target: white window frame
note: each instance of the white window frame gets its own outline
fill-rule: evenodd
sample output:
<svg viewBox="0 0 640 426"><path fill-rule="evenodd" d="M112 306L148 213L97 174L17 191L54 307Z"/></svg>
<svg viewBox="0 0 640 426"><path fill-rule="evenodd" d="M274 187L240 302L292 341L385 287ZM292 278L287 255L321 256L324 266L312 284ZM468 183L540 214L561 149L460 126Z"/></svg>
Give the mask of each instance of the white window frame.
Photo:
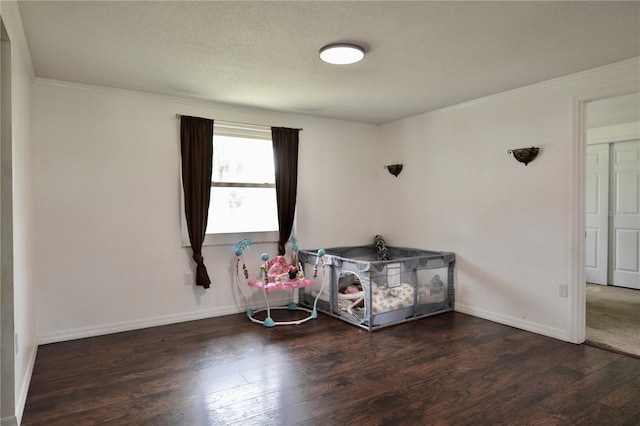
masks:
<svg viewBox="0 0 640 426"><path fill-rule="evenodd" d="M245 238L250 238L253 243L277 243L279 238L279 230L274 231L254 232L226 233L207 233L203 242L203 246L232 245ZM214 135L238 137L243 137L255 139L261 139L271 142L272 140L270 127L258 126L232 123L220 121L214 121ZM188 232L184 210L184 192L181 183L181 230L183 247L191 247ZM238 187L261 188L275 188L275 184L233 183L220 183L211 181L211 187Z"/></svg>

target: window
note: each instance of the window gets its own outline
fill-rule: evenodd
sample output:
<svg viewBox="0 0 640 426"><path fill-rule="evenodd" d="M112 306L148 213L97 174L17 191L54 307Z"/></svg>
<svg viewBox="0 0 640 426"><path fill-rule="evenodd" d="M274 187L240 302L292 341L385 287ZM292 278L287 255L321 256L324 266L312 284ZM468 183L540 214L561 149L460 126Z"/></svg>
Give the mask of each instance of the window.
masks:
<svg viewBox="0 0 640 426"><path fill-rule="evenodd" d="M211 195L205 245L224 244L232 244L243 238L249 237L256 242L269 242L278 240L278 227L273 154L270 129L256 126L235 125L215 122L214 126ZM185 225L184 234L188 234ZM188 236L185 240L188 245Z"/></svg>

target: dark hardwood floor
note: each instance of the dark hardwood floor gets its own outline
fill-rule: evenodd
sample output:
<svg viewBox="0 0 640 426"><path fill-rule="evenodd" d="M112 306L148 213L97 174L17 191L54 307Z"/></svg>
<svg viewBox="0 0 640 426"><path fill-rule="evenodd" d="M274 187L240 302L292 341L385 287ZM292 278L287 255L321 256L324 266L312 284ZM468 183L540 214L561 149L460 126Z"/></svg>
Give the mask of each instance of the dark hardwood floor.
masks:
<svg viewBox="0 0 640 426"><path fill-rule="evenodd" d="M266 328L252 323L241 314L41 346L38 351L22 425L30 425L382 425L640 425L640 360L585 345L575 345L457 313L448 313L370 333L324 315L303 325Z"/></svg>

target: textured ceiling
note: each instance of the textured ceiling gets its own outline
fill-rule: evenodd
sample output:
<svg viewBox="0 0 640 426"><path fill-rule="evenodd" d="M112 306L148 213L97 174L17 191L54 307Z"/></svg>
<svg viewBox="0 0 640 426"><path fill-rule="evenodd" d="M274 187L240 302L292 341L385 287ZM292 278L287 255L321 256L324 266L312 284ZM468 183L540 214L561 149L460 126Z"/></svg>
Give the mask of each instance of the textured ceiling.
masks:
<svg viewBox="0 0 640 426"><path fill-rule="evenodd" d="M37 77L163 94L190 97L230 104L379 124L640 55L640 2L591 1L527 2L425 2L375 1L299 2L77 1L19 1L19 6ZM340 67L319 61L318 50L325 44L342 41L359 43L367 49L367 57L358 64Z"/></svg>

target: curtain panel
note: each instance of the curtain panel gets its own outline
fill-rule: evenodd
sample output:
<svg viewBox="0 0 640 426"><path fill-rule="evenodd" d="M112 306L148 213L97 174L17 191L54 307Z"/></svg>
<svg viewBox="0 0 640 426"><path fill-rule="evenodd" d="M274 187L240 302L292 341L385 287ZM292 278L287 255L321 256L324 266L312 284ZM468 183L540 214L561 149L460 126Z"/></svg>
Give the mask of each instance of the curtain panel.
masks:
<svg viewBox="0 0 640 426"><path fill-rule="evenodd" d="M206 232L210 199L212 172L213 144L213 120L187 116L182 116L180 130L182 169L182 179L184 195L185 214L189 238L193 252L193 258L197 265L195 281L197 285L206 289L210 287L211 282L206 269L201 251Z"/></svg>
<svg viewBox="0 0 640 426"><path fill-rule="evenodd" d="M297 191L298 157L299 133L299 129L295 129L280 127L271 127L275 172L275 179L279 228L278 255L285 255L285 245L291 234L295 214Z"/></svg>

